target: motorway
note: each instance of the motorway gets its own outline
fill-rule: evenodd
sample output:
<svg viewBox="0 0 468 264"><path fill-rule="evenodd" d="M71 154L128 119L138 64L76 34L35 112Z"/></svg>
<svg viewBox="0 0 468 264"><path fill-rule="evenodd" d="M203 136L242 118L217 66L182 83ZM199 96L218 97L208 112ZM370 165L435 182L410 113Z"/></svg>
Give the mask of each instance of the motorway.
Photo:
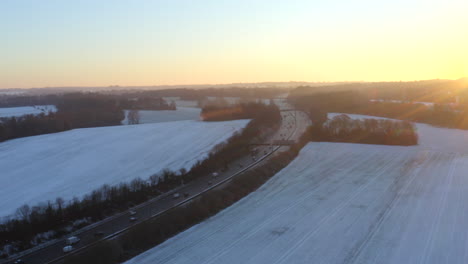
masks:
<svg viewBox="0 0 468 264"><path fill-rule="evenodd" d="M180 205L188 201L202 193L208 191L269 158L277 151L287 150L288 146L263 145L265 146L252 146L257 154L244 157L231 163L226 171L218 173L216 177L212 175L206 175L177 188L173 190L137 206L126 212L110 217L86 227L71 234L80 238L80 242L74 246L75 250L68 254L72 254L90 246L100 240L113 238L117 236L138 223L144 221L161 214L173 207ZM65 238L49 242L31 249L15 258L0 263L13 263L16 259L20 259L29 264L56 263L60 262L66 255L63 251L63 247L66 246ZM281 111L282 118L281 127L263 143L270 144L277 140L283 140L287 139L297 141L310 123L309 119L305 113L298 111ZM291 109L291 106L282 102L277 104L282 109ZM130 211L135 211L136 221L130 221ZM176 193L181 195L177 198L172 197ZM97 233L101 233L101 236L96 236Z"/></svg>

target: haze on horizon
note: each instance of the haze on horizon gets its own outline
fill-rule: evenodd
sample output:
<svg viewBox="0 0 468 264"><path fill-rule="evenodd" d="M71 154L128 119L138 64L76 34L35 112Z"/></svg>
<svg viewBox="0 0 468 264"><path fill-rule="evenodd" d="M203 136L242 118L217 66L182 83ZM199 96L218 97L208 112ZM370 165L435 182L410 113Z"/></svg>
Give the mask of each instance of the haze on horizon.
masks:
<svg viewBox="0 0 468 264"><path fill-rule="evenodd" d="M105 0L57 1L5 0L0 3L0 29L2 33L0 68L0 88L23 88L53 86L78 86L204 84L275 81L387 81L435 79L457 79L468 75L468 35L465 30L468 26L468 0L355 1L337 0L321 1L295 0L291 1L259 0L218 1L214 0L145 1Z"/></svg>

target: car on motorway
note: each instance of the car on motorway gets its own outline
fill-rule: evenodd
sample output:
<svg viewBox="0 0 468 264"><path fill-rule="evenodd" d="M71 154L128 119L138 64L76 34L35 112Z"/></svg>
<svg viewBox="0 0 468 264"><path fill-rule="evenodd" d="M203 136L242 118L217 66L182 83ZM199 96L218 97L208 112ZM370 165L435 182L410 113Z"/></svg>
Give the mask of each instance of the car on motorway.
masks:
<svg viewBox="0 0 468 264"><path fill-rule="evenodd" d="M74 249L73 246L69 245L64 247L63 246L63 251L64 253L68 253L72 251Z"/></svg>
<svg viewBox="0 0 468 264"><path fill-rule="evenodd" d="M66 242L68 245L72 245L77 243L81 240L79 238L75 236L70 236L72 237L68 237L66 240Z"/></svg>
<svg viewBox="0 0 468 264"><path fill-rule="evenodd" d="M172 199L178 199L180 197L180 193L174 193L172 197L174 198Z"/></svg>
<svg viewBox="0 0 468 264"><path fill-rule="evenodd" d="M27 262L22 261L24 260L19 259L17 260L12 264L24 264Z"/></svg>
<svg viewBox="0 0 468 264"><path fill-rule="evenodd" d="M131 210L130 212L129 210L129 214L132 216L136 215L136 211Z"/></svg>
<svg viewBox="0 0 468 264"><path fill-rule="evenodd" d="M139 218L135 217L130 217L129 220L131 222L133 222L137 220Z"/></svg>

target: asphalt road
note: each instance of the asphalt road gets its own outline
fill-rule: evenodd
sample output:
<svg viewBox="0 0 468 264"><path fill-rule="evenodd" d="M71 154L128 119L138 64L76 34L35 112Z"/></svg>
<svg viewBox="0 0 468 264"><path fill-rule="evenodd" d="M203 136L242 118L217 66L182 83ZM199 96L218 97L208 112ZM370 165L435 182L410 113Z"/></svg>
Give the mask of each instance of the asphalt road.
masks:
<svg viewBox="0 0 468 264"><path fill-rule="evenodd" d="M256 151L257 155L249 155L238 160L232 162L227 170L223 172L218 172L218 176L207 175L178 188L135 207L128 211L108 218L84 228L72 234L80 238L80 242L74 245L74 251L68 254L72 254L78 250L82 249L97 241L114 237L136 224L150 218L186 201L200 193L212 188L220 183L238 175L240 172L258 164L260 159L267 159L276 151L288 148L287 146L280 147L272 145L252 146ZM295 111L285 111L280 113L282 114L282 123L280 129L266 140L264 143L271 143L277 140L286 139L297 140L310 122L308 118L303 112ZM2 263L12 263L19 258L29 264L52 263L57 263L66 255L63 251L63 247L67 245L64 238L53 242L47 243L40 247L33 248L30 252L25 255ZM130 222L130 211L135 211L137 220ZM278 106L282 109L291 109L291 106L284 103ZM174 198L175 192L181 196ZM97 233L103 234L97 237Z"/></svg>

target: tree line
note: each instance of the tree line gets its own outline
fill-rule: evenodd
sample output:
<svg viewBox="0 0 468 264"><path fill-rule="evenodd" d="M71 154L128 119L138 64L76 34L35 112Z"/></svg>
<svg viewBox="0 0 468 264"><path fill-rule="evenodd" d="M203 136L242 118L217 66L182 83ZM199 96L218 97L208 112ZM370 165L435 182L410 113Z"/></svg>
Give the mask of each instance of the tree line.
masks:
<svg viewBox="0 0 468 264"><path fill-rule="evenodd" d="M106 126L119 125L124 118L124 113L118 102L113 99L103 95L95 94L86 94L79 93L75 94L66 94L61 96L59 101L55 96L57 112L42 113L37 115L28 115L17 117L10 117L0 118L0 141L29 136L60 132L76 128L80 128Z"/></svg>
<svg viewBox="0 0 468 264"><path fill-rule="evenodd" d="M309 86L305 86L299 87L291 92L291 95L310 95L319 93L323 93L345 91L354 91L360 93L363 98L370 99L396 100L410 102L429 102L441 104L454 103L458 101L462 104L468 103L468 78L464 78L456 80L430 80L402 82L359 82L317 86L313 87Z"/></svg>
<svg viewBox="0 0 468 264"><path fill-rule="evenodd" d="M382 119L374 119L354 120L345 114L341 114L325 122L319 122L315 121L312 126L308 128L306 135L310 141L341 142L371 144L394 145L401 145L406 146L413 145L417 145L418 141L418 136L414 126L412 123L404 121L397 121Z"/></svg>
<svg viewBox="0 0 468 264"><path fill-rule="evenodd" d="M172 189L180 185L194 180L204 175L227 169L231 161L249 153L248 143L254 140L258 140L273 132L279 126L281 118L279 109L275 106L269 106L267 111L258 112L242 132L235 134L224 143L217 145L203 161L199 161L189 170L182 169L177 172L166 171L153 175L146 180L136 179L128 183L123 183L113 186L105 185L86 195L81 199L75 198L70 201L65 201L61 198L38 205L24 205L17 210L17 217L0 224L0 247L9 244L13 245L16 251L21 251L34 246L33 240L38 234L54 230L54 237L61 237L70 231L66 229L75 221L87 218L94 222L148 200Z"/></svg>
<svg viewBox="0 0 468 264"><path fill-rule="evenodd" d="M448 104L436 104L429 106L420 103L402 102L381 102L369 101L368 98L361 93L356 91L341 91L337 92L328 92L313 94L292 93L288 99L295 106L309 113L318 110L326 112L333 112L376 116L430 124L436 126L463 129L468 129L468 106L460 105L456 108Z"/></svg>
<svg viewBox="0 0 468 264"><path fill-rule="evenodd" d="M130 97L127 95L122 95L118 100L119 104L122 109L135 110L176 110L177 108L175 102L168 102L161 97L149 96L143 96L139 95L134 97Z"/></svg>
<svg viewBox="0 0 468 264"><path fill-rule="evenodd" d="M200 87L199 89L185 88L160 89L156 90L134 91L128 91L124 94L129 97L138 96L142 96L147 97L151 96L160 97L179 97L183 100L197 100L209 97L228 97L251 98L274 98L286 92L286 89L278 88L245 88L232 86L234 87L218 88L208 88ZM112 94L122 94L122 91L115 91L108 93Z"/></svg>
<svg viewBox="0 0 468 264"><path fill-rule="evenodd" d="M228 104L208 104L202 108L200 116L203 121L224 121L242 119L254 119L259 116L272 113L278 111L276 105L272 103L268 105L264 104L260 102L247 102L245 103L240 103L232 105ZM272 122L278 122L278 115L273 115L271 117L277 117Z"/></svg>

